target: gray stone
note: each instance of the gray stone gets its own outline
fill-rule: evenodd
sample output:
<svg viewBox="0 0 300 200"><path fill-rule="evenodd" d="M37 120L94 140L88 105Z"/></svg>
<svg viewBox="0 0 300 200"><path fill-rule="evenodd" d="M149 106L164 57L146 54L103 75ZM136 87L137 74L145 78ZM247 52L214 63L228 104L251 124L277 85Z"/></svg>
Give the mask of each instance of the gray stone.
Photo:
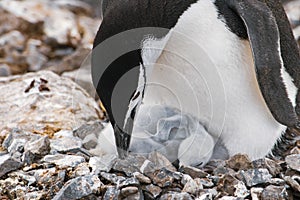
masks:
<svg viewBox="0 0 300 200"><path fill-rule="evenodd" d="M103 199L116 200L118 200L119 199L120 191L118 188L111 186L112 187L108 187L103 197Z"/></svg>
<svg viewBox="0 0 300 200"><path fill-rule="evenodd" d="M0 77L5 77L13 75L12 74L11 70L9 65L5 64L1 63L3 64L0 63Z"/></svg>
<svg viewBox="0 0 300 200"><path fill-rule="evenodd" d="M97 174L101 172L101 171L108 172L109 172L114 164L115 164L117 157L116 155L103 155L105 156L97 157L91 157L89 161L89 165L92 169L92 172L95 174Z"/></svg>
<svg viewBox="0 0 300 200"><path fill-rule="evenodd" d="M31 141L27 143L26 144L24 148L23 160L25 164L30 164L48 154L50 150L50 142L48 136L44 136L35 141Z"/></svg>
<svg viewBox="0 0 300 200"><path fill-rule="evenodd" d="M28 70L31 71L36 71L34 72L41 70L42 68L48 60L48 59L44 54L40 53L39 47L43 44L42 43L40 40L30 39L27 42L27 46L25 51L24 53L26 60L27 64L29 65Z"/></svg>
<svg viewBox="0 0 300 200"><path fill-rule="evenodd" d="M0 177L1 177L6 174L19 168L23 165L22 164L20 161L16 160L9 155L7 154L5 155L0 156Z"/></svg>
<svg viewBox="0 0 300 200"><path fill-rule="evenodd" d="M1 98L0 113L0 130L17 127L21 130L44 135L48 135L50 139L54 134L60 130L72 130L90 121L98 120L101 112L98 105L93 98L88 95L82 88L72 81L66 78L61 77L49 71L40 71L36 73L28 73L24 75L5 77L0 77L0 94Z"/></svg>
<svg viewBox="0 0 300 200"><path fill-rule="evenodd" d="M161 194L162 190L161 188L152 184L148 185L147 185L143 187L143 189L147 194L148 196L149 194L149 198L155 199Z"/></svg>
<svg viewBox="0 0 300 200"><path fill-rule="evenodd" d="M218 199L221 200L243 200L245 199L237 197L229 196L224 196Z"/></svg>
<svg viewBox="0 0 300 200"><path fill-rule="evenodd" d="M242 170L239 173L239 174L248 187L251 187L260 184L265 184L269 182L272 177L267 169L261 168L257 169L251 169L246 171Z"/></svg>
<svg viewBox="0 0 300 200"><path fill-rule="evenodd" d="M253 166L250 159L247 155L240 154L236 154L228 160L226 162L226 166L237 171L240 170L247 170L253 168Z"/></svg>
<svg viewBox="0 0 300 200"><path fill-rule="evenodd" d="M272 185L282 186L285 185L285 181L283 179L279 178L273 178L271 179L270 179L269 183Z"/></svg>
<svg viewBox="0 0 300 200"><path fill-rule="evenodd" d="M288 167L299 172L300 172L300 154L292 154L294 155L290 155L285 158L286 164L287 162Z"/></svg>
<svg viewBox="0 0 300 200"><path fill-rule="evenodd" d="M118 176L115 174L108 173L104 172L101 172L100 174L102 177L103 178L112 183L118 185L122 182L126 180L126 178L122 176Z"/></svg>
<svg viewBox="0 0 300 200"><path fill-rule="evenodd" d="M245 198L249 196L250 194L250 193L244 183L245 182L240 181L235 185L234 186L236 189L234 193L235 198L236 197Z"/></svg>
<svg viewBox="0 0 300 200"><path fill-rule="evenodd" d="M292 187L295 191L300 192L300 186L299 181L300 183L300 178L296 176L290 177L292 176L285 176L284 179L288 185Z"/></svg>
<svg viewBox="0 0 300 200"><path fill-rule="evenodd" d="M29 186L31 185L35 183L36 183L36 178L33 176L27 174L27 173L20 171L16 171L11 173L10 172L9 177L15 177L19 179L20 180L25 180L23 181L27 183L25 184Z"/></svg>
<svg viewBox="0 0 300 200"><path fill-rule="evenodd" d="M269 185L271 186L267 186L263 191L261 195L261 200L275 200L273 199L280 200L284 200L288 199L288 195L284 186L277 186Z"/></svg>
<svg viewBox="0 0 300 200"><path fill-rule="evenodd" d="M192 200L193 198L187 193L172 192L168 192L168 193L161 196L160 199L161 200L179 199L182 200Z"/></svg>
<svg viewBox="0 0 300 200"><path fill-rule="evenodd" d="M205 193L207 194L203 194L196 200L213 200L213 195L210 193Z"/></svg>
<svg viewBox="0 0 300 200"><path fill-rule="evenodd" d="M270 159L266 158L261 158L263 159L260 159L253 161L253 164L254 168L264 168L268 169L271 175L274 176L278 175L281 171L282 169L280 165L274 161Z"/></svg>
<svg viewBox="0 0 300 200"><path fill-rule="evenodd" d="M84 176L78 177L74 179L69 180L63 187L55 196L52 200L75 199L79 199L100 191L100 187L103 185L99 178L97 176L93 175L87 175L89 176Z"/></svg>
<svg viewBox="0 0 300 200"><path fill-rule="evenodd" d="M193 179L191 177L191 179L187 181L187 182L182 190L182 192L186 192L192 194L192 195L196 195L202 188L203 190L203 185L202 185L200 180L199 178Z"/></svg>
<svg viewBox="0 0 300 200"><path fill-rule="evenodd" d="M164 168L168 169L169 171L173 171L173 172L177 171L176 169L168 159L164 156L158 152L156 151L149 153L148 159L155 165L155 169L159 169Z"/></svg>
<svg viewBox="0 0 300 200"><path fill-rule="evenodd" d="M83 140L89 135L91 135L91 134L96 136L97 135L102 131L104 127L103 126L100 121L97 121L91 124L85 124L80 127L77 129L73 131L74 136L78 137Z"/></svg>
<svg viewBox="0 0 300 200"><path fill-rule="evenodd" d="M252 189L251 187L250 193L251 191L251 196L252 200L261 200L261 196L264 189L263 188L259 188L253 187Z"/></svg>
<svg viewBox="0 0 300 200"><path fill-rule="evenodd" d="M138 181L139 180L133 177L129 177L131 178L128 178L124 180L119 182L118 186L121 188L129 186L139 186L140 184L140 182Z"/></svg>
<svg viewBox="0 0 300 200"><path fill-rule="evenodd" d="M151 179L154 184L159 186L162 187L166 187L171 186L174 181L174 178L173 173L175 172L172 172L164 168L162 168L162 169L154 171L147 172L146 175Z"/></svg>
<svg viewBox="0 0 300 200"><path fill-rule="evenodd" d="M201 178L200 181L203 186L203 187L208 188L214 187L214 184L211 179L207 178Z"/></svg>
<svg viewBox="0 0 300 200"><path fill-rule="evenodd" d="M52 139L50 140L51 144L50 143L51 150L55 152L55 151L58 152L62 153L67 152L72 150L81 148L82 144L82 143L81 139L74 137L62 137L60 138Z"/></svg>
<svg viewBox="0 0 300 200"><path fill-rule="evenodd" d="M47 198L47 192L45 191L36 191L27 193L26 194L23 198L25 199L23 200L43 200Z"/></svg>
<svg viewBox="0 0 300 200"><path fill-rule="evenodd" d="M140 183L144 183L149 184L151 183L150 177L149 179L148 177L144 175L139 172L135 172L134 171L133 176L138 179Z"/></svg>
<svg viewBox="0 0 300 200"><path fill-rule="evenodd" d="M44 162L52 163L60 167L60 168L75 167L79 164L85 162L85 160L84 158L80 156L70 155L57 154L55 155L49 155L45 156L42 160Z"/></svg>
<svg viewBox="0 0 300 200"><path fill-rule="evenodd" d="M144 157L143 156L135 155L137 156L131 155L130 155L125 158L125 159L117 159L114 165L113 166L113 170L125 173L128 176L133 176L131 175L135 172L141 172L143 173L146 168L148 171L147 164L152 164L152 167L154 164L152 163ZM151 170L155 169L153 168L149 169Z"/></svg>
<svg viewBox="0 0 300 200"><path fill-rule="evenodd" d="M125 197L127 197L135 194L139 192L139 189L136 187L130 186L128 187L122 188L120 192L120 196L124 198Z"/></svg>
<svg viewBox="0 0 300 200"><path fill-rule="evenodd" d="M76 178L74 177L89 175L90 173L90 171L88 163L84 162L85 163L81 163L75 167L74 171L72 171L72 178Z"/></svg>
<svg viewBox="0 0 300 200"><path fill-rule="evenodd" d="M59 170L54 167L52 168L46 169L42 169L34 170L34 176L37 182L37 185L40 187L46 188L52 197L55 194L61 189L65 182L66 174L66 170Z"/></svg>

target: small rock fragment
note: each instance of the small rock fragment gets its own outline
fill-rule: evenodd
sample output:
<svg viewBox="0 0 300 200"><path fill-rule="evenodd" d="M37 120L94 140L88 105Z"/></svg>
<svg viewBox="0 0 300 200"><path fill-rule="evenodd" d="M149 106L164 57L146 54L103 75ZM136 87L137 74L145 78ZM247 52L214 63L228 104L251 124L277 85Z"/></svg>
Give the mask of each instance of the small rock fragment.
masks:
<svg viewBox="0 0 300 200"><path fill-rule="evenodd" d="M117 159L114 165L113 164L113 169L116 171L125 173L128 176L133 176L131 175L135 172L144 172L139 169L141 168L145 168L147 164L147 163L151 163L150 161L146 162L146 158L142 156L138 155L136 156L130 155L123 159Z"/></svg>
<svg viewBox="0 0 300 200"><path fill-rule="evenodd" d="M271 186L267 186L263 191L261 195L261 200L274 200L272 199L280 200L284 200L288 199L288 195L284 186L277 186L269 185Z"/></svg>
<svg viewBox="0 0 300 200"><path fill-rule="evenodd" d="M0 156L0 177L1 177L9 172L13 171L21 167L22 165L23 164L19 161L13 158L8 154Z"/></svg>
<svg viewBox="0 0 300 200"><path fill-rule="evenodd" d="M288 167L289 167L294 170L300 172L300 154L292 154L294 155L290 155L285 158L285 162L287 163Z"/></svg>
<svg viewBox="0 0 300 200"><path fill-rule="evenodd" d="M103 197L103 199L116 200L120 199L119 198L120 192L120 190L113 186L109 186L111 187L108 187Z"/></svg>
<svg viewBox="0 0 300 200"><path fill-rule="evenodd" d="M57 154L55 155L49 155L45 156L42 160L45 162L52 163L60 167L60 168L75 167L79 164L85 162L85 160L84 158L80 156L70 155Z"/></svg>
<svg viewBox="0 0 300 200"><path fill-rule="evenodd" d="M251 187L250 193L251 191L251 196L252 200L261 200L261 196L264 189L263 188L259 188L253 187L252 189Z"/></svg>
<svg viewBox="0 0 300 200"><path fill-rule="evenodd" d="M192 200L192 198L188 193L182 192L184 193L174 192L168 192L168 193L161 196L160 199L161 200L179 199L182 200Z"/></svg>
<svg viewBox="0 0 300 200"><path fill-rule="evenodd" d="M167 170L168 169L162 168L164 169L153 171L155 172L147 172L146 174L153 182L155 184L161 187L164 187L171 186L174 180L173 174L174 173Z"/></svg>
<svg viewBox="0 0 300 200"><path fill-rule="evenodd" d="M239 173L239 174L248 187L251 187L260 184L265 184L270 181L270 180L272 177L269 173L268 169L260 168L258 169L251 169L246 171L242 170Z"/></svg>
<svg viewBox="0 0 300 200"><path fill-rule="evenodd" d="M150 177L149 179L148 177L144 175L139 172L135 172L134 171L133 176L139 180L139 182L149 184L151 183Z"/></svg>
<svg viewBox="0 0 300 200"><path fill-rule="evenodd" d="M226 166L237 171L240 170L247 170L253 168L253 167L252 163L250 159L247 155L240 154L236 154L228 160L226 162Z"/></svg>
<svg viewBox="0 0 300 200"><path fill-rule="evenodd" d="M25 144L24 150L23 159L26 164L30 164L34 162L36 160L41 158L46 155L50 152L50 142L48 136L44 136L35 141L31 141Z"/></svg>
<svg viewBox="0 0 300 200"><path fill-rule="evenodd" d="M74 171L72 172L73 176L71 177L76 177L88 175L90 174L90 171L88 163L84 162L85 163L80 163L79 165L75 167Z"/></svg>
<svg viewBox="0 0 300 200"><path fill-rule="evenodd" d="M60 153L67 152L72 150L81 148L82 144L82 142L79 138L73 137L60 137L62 138L51 139L51 145L50 143L51 149L52 151L56 151Z"/></svg>
<svg viewBox="0 0 300 200"><path fill-rule="evenodd" d="M241 181L239 181L238 184L237 184L234 186L236 189L234 193L235 198L236 197L245 198L250 194L244 183Z"/></svg>
<svg viewBox="0 0 300 200"><path fill-rule="evenodd" d="M182 192L186 192L192 194L192 195L196 195L202 188L203 190L203 187L199 178L194 179L196 180L192 179L190 179L185 185L182 191Z"/></svg>
<svg viewBox="0 0 300 200"><path fill-rule="evenodd" d="M167 169L170 171L174 171L173 172L177 171L176 169L168 159L164 156L158 152L156 151L149 153L148 159L153 163L154 163L156 169L166 168Z"/></svg>
<svg viewBox="0 0 300 200"><path fill-rule="evenodd" d="M125 197L127 197L133 194L139 193L137 192L140 190L136 187L135 187L129 186L131 187L126 187L122 189L121 188L120 195L120 196Z"/></svg>
<svg viewBox="0 0 300 200"><path fill-rule="evenodd" d="M203 178L207 177L208 173L205 172L200 169L194 167L188 166L186 166L182 168L181 172L189 175L193 178Z"/></svg>
<svg viewBox="0 0 300 200"><path fill-rule="evenodd" d="M149 198L155 199L161 194L162 190L161 188L152 184L148 185L144 187L144 192L148 194L149 196L150 194Z"/></svg>
<svg viewBox="0 0 300 200"><path fill-rule="evenodd" d="M103 185L99 178L97 176L93 175L89 175L87 176L77 177L77 178L69 180L63 187L55 196L53 200L74 199L79 199L87 196L91 194L96 193L101 190L100 189L101 185Z"/></svg>
<svg viewBox="0 0 300 200"><path fill-rule="evenodd" d="M259 159L252 162L255 169L256 168L264 168L268 169L271 175L274 176L278 175L281 171L282 169L280 165L274 161L268 158L261 158L263 159Z"/></svg>

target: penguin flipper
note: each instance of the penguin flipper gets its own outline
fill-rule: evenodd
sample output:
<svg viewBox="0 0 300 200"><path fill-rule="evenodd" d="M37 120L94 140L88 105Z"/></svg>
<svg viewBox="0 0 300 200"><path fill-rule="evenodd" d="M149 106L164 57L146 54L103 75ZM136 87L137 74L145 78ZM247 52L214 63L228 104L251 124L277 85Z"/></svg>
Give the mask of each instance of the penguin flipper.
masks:
<svg viewBox="0 0 300 200"><path fill-rule="evenodd" d="M282 61L280 47L280 35L276 20L272 12L264 1L258 0L224 0L230 8L240 16L246 26L254 60L256 71L256 75L260 89L268 107L274 118L280 123L287 126L295 127L298 123L298 118L294 108L289 98L281 75Z"/></svg>
<svg viewBox="0 0 300 200"><path fill-rule="evenodd" d="M290 74L293 79L293 82L299 90L300 86L300 54L298 46L289 23L288 19L281 2L278 0L266 0L266 3L271 10L276 20L278 27L280 35L280 42L281 54L286 71ZM300 114L300 91L298 90L298 92L296 100L296 112L299 118Z"/></svg>

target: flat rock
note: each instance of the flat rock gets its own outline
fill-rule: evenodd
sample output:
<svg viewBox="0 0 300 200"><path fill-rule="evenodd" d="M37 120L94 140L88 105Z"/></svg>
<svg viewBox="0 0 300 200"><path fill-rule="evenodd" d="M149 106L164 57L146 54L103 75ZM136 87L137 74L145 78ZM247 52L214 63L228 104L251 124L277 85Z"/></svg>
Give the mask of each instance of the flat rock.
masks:
<svg viewBox="0 0 300 200"><path fill-rule="evenodd" d="M52 135L60 130L72 130L88 122L97 120L100 112L101 112L93 98L88 95L82 88L69 79L60 77L52 72L46 71L40 71L36 73L30 73L20 76L15 76L0 78L0 101L2 102L0 106L0 130L7 128L18 128L24 131L47 135L51 138Z"/></svg>
<svg viewBox="0 0 300 200"><path fill-rule="evenodd" d="M221 177L217 186L218 191L224 192L225 194L234 195L237 189L237 185L239 184L239 180L235 178L235 177L228 174L225 175Z"/></svg>
<svg viewBox="0 0 300 200"><path fill-rule="evenodd" d="M161 196L160 199L161 200L179 199L182 200L192 200L193 198L187 193L172 192L168 192L168 193Z"/></svg>
<svg viewBox="0 0 300 200"><path fill-rule="evenodd" d="M22 165L23 164L19 161L13 158L8 154L0 156L0 177L1 177L9 172L13 171L21 167Z"/></svg>
<svg viewBox="0 0 300 200"><path fill-rule="evenodd" d="M264 189L262 188L260 188L254 187L250 189L251 195L252 200L261 200L261 196Z"/></svg>
<svg viewBox="0 0 300 200"><path fill-rule="evenodd" d="M136 187L130 186L128 187L122 188L120 192L120 196L124 198L125 196L125 198L138 193L139 191L140 190Z"/></svg>
<svg viewBox="0 0 300 200"><path fill-rule="evenodd" d="M279 200L284 200L288 199L288 195L284 186L277 186L269 185L271 186L267 186L263 191L261 195L261 200L270 200L274 199Z"/></svg>
<svg viewBox="0 0 300 200"><path fill-rule="evenodd" d="M185 184L183 189L182 192L186 192L192 194L192 195L196 195L202 188L203 190L203 184L202 186L201 182L199 178L195 178L197 179L192 179L188 180L186 184Z"/></svg>
<svg viewBox="0 0 300 200"><path fill-rule="evenodd" d="M203 178L207 177L208 173L205 172L200 169L194 167L188 166L184 167L181 170L181 172L189 175L193 178Z"/></svg>
<svg viewBox="0 0 300 200"><path fill-rule="evenodd" d="M89 164L85 162L83 163L81 163L75 167L74 171L72 171L72 178L78 177L81 176L89 175L90 173Z"/></svg>
<svg viewBox="0 0 300 200"><path fill-rule="evenodd" d="M103 185L99 178L97 176L93 175L89 175L87 176L77 177L77 178L69 180L63 187L55 196L52 200L75 199L79 199L87 196L91 194L96 193L100 191L100 187Z"/></svg>
<svg viewBox="0 0 300 200"><path fill-rule="evenodd" d="M127 176L131 176L134 172L143 172L143 171L147 166L148 164L152 164L152 167L154 164L152 163L144 157L142 156L137 155L137 156L130 155L123 159L117 159L114 165L113 166L113 170L125 173ZM152 170L155 168L151 168Z"/></svg>
<svg viewBox="0 0 300 200"><path fill-rule="evenodd" d="M149 184L151 183L151 179L144 175L139 172L135 172L134 171L133 176L139 180L139 182Z"/></svg>
<svg viewBox="0 0 300 200"><path fill-rule="evenodd" d="M176 169L168 159L163 155L156 151L149 153L148 159L154 164L156 169L166 168L167 169L170 171L174 171L173 172L177 171Z"/></svg>
<svg viewBox="0 0 300 200"><path fill-rule="evenodd" d="M52 163L60 167L60 168L75 167L81 163L85 162L85 159L83 157L74 155L69 155L57 154L55 155L49 155L45 156L42 160L44 162Z"/></svg>
<svg viewBox="0 0 300 200"><path fill-rule="evenodd" d="M290 155L285 158L285 162L287 163L288 167L299 172L300 172L300 154L292 154L294 155Z"/></svg>
<svg viewBox="0 0 300 200"><path fill-rule="evenodd" d="M256 168L264 168L268 169L271 175L274 176L278 175L282 170L282 168L279 164L272 160L267 158L261 158L263 159L259 159L252 162L255 169Z"/></svg>
<svg viewBox="0 0 300 200"><path fill-rule="evenodd" d="M148 185L147 185L143 187L144 192L146 192L149 198L155 199L161 194L162 190L161 188L152 184Z"/></svg>
<svg viewBox="0 0 300 200"><path fill-rule="evenodd" d="M52 151L62 153L71 151L76 149L80 149L82 147L82 143L81 139L74 137L60 137L62 138L52 139L50 140L51 144L50 145Z"/></svg>
<svg viewBox="0 0 300 200"><path fill-rule="evenodd" d="M251 187L260 184L265 184L269 182L272 177L267 169L261 168L257 169L251 169L246 171L242 170L239 173L239 174L248 187Z"/></svg>
<svg viewBox="0 0 300 200"><path fill-rule="evenodd" d="M46 155L50 152L50 141L48 137L49 136L44 136L35 141L31 141L25 144L24 150L23 159L26 164L30 164Z"/></svg>
<svg viewBox="0 0 300 200"><path fill-rule="evenodd" d="M113 186L109 186L111 187L108 187L103 197L103 199L116 200L118 200L119 199L120 191L119 189Z"/></svg>

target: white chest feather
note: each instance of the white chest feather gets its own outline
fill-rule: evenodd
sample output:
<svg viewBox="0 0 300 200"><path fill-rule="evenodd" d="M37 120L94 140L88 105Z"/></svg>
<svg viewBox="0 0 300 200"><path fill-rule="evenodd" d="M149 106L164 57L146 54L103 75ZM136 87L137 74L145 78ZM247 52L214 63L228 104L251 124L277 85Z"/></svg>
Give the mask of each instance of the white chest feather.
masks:
<svg viewBox="0 0 300 200"><path fill-rule="evenodd" d="M143 50L143 59L148 70L148 78L143 105L166 105L170 107L174 107L199 119L200 122L215 139L221 138L230 155L237 153L247 153L253 160L266 155L279 137L286 128L275 121L267 107L259 89L256 78L252 55L249 42L241 40L226 28L225 23L218 18L218 13L213 1L205 0L200 0L189 8L181 17L176 25L163 40L148 39ZM153 51L150 47L161 48L161 50ZM292 99L294 93L292 92L290 96Z"/></svg>

